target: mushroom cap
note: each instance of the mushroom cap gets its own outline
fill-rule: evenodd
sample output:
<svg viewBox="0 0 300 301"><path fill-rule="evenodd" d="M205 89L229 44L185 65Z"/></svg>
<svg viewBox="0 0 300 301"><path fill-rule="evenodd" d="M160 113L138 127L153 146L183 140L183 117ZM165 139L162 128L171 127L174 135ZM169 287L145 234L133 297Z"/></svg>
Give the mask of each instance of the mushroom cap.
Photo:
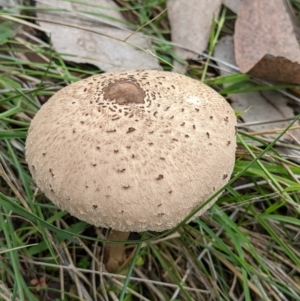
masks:
<svg viewBox="0 0 300 301"><path fill-rule="evenodd" d="M124 231L134 231L138 232L148 230L160 231L172 228L180 222L193 210L228 182L234 166L236 145L236 118L233 110L223 97L207 86L198 81L176 73L146 70L110 73L93 76L65 87L50 98L41 108L32 121L26 143L26 158L32 175L38 186L53 203L78 218L94 225ZM201 216L213 203L216 198L198 212Z"/></svg>

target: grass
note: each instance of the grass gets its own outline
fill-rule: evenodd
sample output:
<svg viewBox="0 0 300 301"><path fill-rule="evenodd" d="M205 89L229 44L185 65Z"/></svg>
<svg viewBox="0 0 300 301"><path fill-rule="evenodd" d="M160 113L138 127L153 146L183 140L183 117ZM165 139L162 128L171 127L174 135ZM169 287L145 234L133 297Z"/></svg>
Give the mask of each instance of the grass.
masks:
<svg viewBox="0 0 300 301"><path fill-rule="evenodd" d="M0 131L0 300L75 300L277 300L300 300L300 226L299 213L300 167L294 159L281 155L275 147L280 144L299 151L299 145L279 142L278 138L288 130L279 131L277 140L268 141L259 133L252 135L243 127L238 133L238 146L234 172L220 199L207 213L188 224L183 223L174 229L161 233L145 232L140 239L131 241L136 248L129 266L118 274L109 274L103 269L101 248L105 239L105 230L99 229L80 221L55 207L37 188L30 175L24 157L25 138L30 122L42 103L62 87L99 71L89 65L79 65L64 61L54 50L32 21L35 9L27 5L9 10L1 9L0 22ZM189 76L202 80L224 94L267 90L282 91L296 86L282 85L266 85L238 72L220 77L212 56L214 48L219 38L232 30L233 14L223 9L220 20L216 21L212 30L208 54L201 62L189 62L188 69ZM174 55L170 41L170 29L165 11L165 0L133 1L117 0L121 10L125 13L131 29L139 29L151 38L162 66L166 70L170 70ZM294 2L295 14L299 15L299 4ZM221 87L223 83L231 84L226 88ZM298 120L296 116L290 126Z"/></svg>

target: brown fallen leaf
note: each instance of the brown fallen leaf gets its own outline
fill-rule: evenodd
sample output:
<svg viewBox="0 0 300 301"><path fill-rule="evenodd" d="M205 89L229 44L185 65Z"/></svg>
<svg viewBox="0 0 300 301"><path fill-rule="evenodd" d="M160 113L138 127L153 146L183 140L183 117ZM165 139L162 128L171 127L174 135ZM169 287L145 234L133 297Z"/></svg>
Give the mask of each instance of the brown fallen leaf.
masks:
<svg viewBox="0 0 300 301"><path fill-rule="evenodd" d="M172 42L183 47L175 47L174 50L175 54L184 60L191 59L196 59L200 53L206 50L209 39L213 18L218 16L222 2L222 0L188 0L190 1L182 0L168 0L167 3L168 16L171 27ZM174 67L174 71L178 71L185 74L186 67L176 61L173 62Z"/></svg>
<svg viewBox="0 0 300 301"><path fill-rule="evenodd" d="M51 40L55 50L61 53L63 59L79 63L89 63L94 65L105 71L118 71L132 69L161 69L149 39L140 33L132 33L125 24L126 21L121 14L117 5L111 0L93 0L77 2L69 1L51 0L53 1L37 1L36 4L38 9L37 14L40 26L51 33Z"/></svg>
<svg viewBox="0 0 300 301"><path fill-rule="evenodd" d="M288 98L280 93L273 91L266 91L262 92L240 93L229 95L232 107L237 111L244 112L241 117L242 123L238 124L241 126L245 124L244 128L253 133L259 134L265 138L272 140L277 137L280 132L288 126L290 122L289 119L293 119L295 116L292 108L288 106ZM219 43L216 45L214 55L218 60L221 75L226 75L236 71L229 67L228 64L235 65L233 38L231 36L227 36L220 39ZM300 131L298 127L297 129L291 130L282 137L281 141L289 142L300 140ZM299 122L296 122L295 127L299 126ZM226 62L227 64L221 63ZM228 86L228 84L223 86Z"/></svg>
<svg viewBox="0 0 300 301"><path fill-rule="evenodd" d="M270 1L252 0L244 0L239 8L238 17L235 24L235 33L234 37L235 53L236 62L242 73L249 73L254 76L270 80L298 84L300 83L300 53L297 35L298 29L286 0L274 0Z"/></svg>

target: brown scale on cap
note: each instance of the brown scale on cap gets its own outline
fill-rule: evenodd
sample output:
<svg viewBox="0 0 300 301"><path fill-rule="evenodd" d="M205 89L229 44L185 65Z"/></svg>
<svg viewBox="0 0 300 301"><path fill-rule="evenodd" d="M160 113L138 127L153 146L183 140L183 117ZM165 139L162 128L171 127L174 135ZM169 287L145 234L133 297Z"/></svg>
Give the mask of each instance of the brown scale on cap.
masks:
<svg viewBox="0 0 300 301"><path fill-rule="evenodd" d="M122 231L142 231L149 230L160 231L174 227L193 210L229 181L235 161L236 138L235 134L236 118L234 112L224 98L210 88L200 82L178 74L159 71L130 71L119 73L109 73L93 76L66 87L52 96L36 115L31 124L26 143L26 157L33 177L40 188L52 202L79 218L97 226L108 227ZM216 199L199 211L199 216L211 206Z"/></svg>

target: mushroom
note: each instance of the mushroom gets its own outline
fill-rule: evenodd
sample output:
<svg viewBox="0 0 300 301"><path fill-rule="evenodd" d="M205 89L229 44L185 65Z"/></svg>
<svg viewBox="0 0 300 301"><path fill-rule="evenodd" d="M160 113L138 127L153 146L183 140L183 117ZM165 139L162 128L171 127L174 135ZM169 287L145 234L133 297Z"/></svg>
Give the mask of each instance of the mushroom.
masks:
<svg viewBox="0 0 300 301"><path fill-rule="evenodd" d="M30 171L37 185L54 204L80 219L97 226L114 229L113 236L118 240L118 233L124 238L124 232L133 231L138 232L150 230L161 231L172 228L182 221L185 217L227 183L233 170L235 160L236 140L235 130L236 118L233 110L223 97L209 87L198 81L176 73L151 70L108 73L92 76L70 85L64 88L51 97L35 116L30 126L26 143L26 157ZM197 212L197 216L202 214L218 199L216 198Z"/></svg>

